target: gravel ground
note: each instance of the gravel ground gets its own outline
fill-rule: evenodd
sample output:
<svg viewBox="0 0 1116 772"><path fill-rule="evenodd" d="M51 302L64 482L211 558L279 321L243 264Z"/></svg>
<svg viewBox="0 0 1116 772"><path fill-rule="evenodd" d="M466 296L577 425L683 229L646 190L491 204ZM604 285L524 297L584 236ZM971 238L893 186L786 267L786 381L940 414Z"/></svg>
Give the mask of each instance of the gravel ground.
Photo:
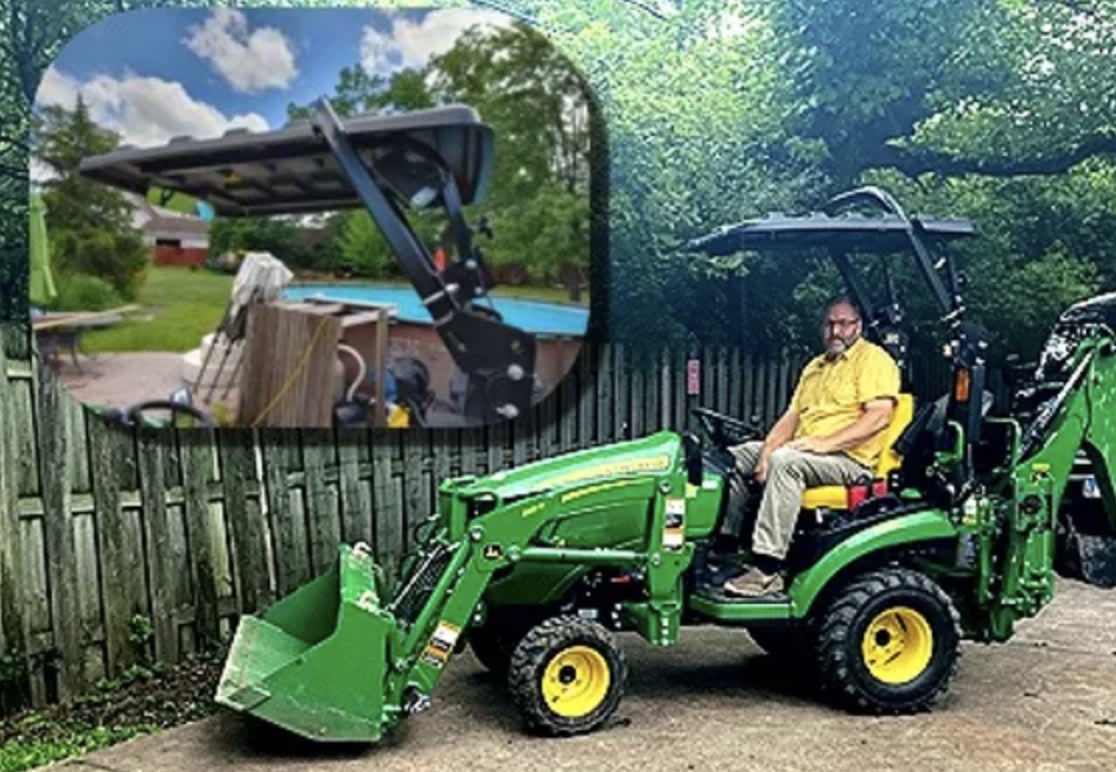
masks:
<svg viewBox="0 0 1116 772"><path fill-rule="evenodd" d="M501 686L468 652L453 660L427 712L409 720L398 734L379 746L334 748L303 744L227 713L61 764L69 772L205 772L217 768L242 772L353 772L480 769L571 770L783 770L1112 770L1116 764L1116 594L1062 581L1057 598L1040 617L1023 623L1011 643L994 646L967 645L952 694L936 712L915 717L881 719L848 715L819 703L796 675L772 664L742 632L710 628L687 630L677 648L657 650L631 635L622 638L632 670L631 682L613 725L591 735L561 741L526 736Z"/></svg>

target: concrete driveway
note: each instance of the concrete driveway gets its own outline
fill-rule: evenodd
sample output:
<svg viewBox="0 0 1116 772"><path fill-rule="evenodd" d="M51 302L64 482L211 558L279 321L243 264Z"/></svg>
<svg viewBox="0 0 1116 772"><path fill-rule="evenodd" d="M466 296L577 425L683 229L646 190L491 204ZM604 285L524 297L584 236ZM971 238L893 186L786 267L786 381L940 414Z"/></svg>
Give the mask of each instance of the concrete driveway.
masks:
<svg viewBox="0 0 1116 772"><path fill-rule="evenodd" d="M595 734L563 741L526 736L499 685L467 652L453 661L427 712L409 720L397 736L381 746L338 749L302 744L229 714L127 743L60 765L69 772L209 772L216 769L244 772L352 772L479 769L554 770L836 770L1116 770L1116 594L1062 581L1056 601L1037 619L1025 622L1013 642L993 647L967 645L951 698L934 714L892 720L849 716L818 703L790 672L775 667L742 632L714 629L690 630L673 650L656 650L634 637L623 638L633 677L614 724Z"/></svg>

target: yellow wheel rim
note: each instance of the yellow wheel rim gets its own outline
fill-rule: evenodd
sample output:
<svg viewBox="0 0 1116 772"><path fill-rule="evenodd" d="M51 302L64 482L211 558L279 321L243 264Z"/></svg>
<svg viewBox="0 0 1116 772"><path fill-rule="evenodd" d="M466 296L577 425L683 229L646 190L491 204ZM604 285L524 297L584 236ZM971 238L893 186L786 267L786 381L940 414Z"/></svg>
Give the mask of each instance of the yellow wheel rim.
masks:
<svg viewBox="0 0 1116 772"><path fill-rule="evenodd" d="M933 636L930 624L922 614L907 607L895 607L887 610L876 616L868 626L862 640L862 656L871 675L882 682L892 685L908 683L918 677L929 665L933 652Z"/></svg>
<svg viewBox="0 0 1116 772"><path fill-rule="evenodd" d="M542 690L544 698L550 709L560 716L571 718L584 716L592 712L604 701L609 689L611 678L607 661L597 650L584 646L577 646L563 650L550 662L543 677Z"/></svg>

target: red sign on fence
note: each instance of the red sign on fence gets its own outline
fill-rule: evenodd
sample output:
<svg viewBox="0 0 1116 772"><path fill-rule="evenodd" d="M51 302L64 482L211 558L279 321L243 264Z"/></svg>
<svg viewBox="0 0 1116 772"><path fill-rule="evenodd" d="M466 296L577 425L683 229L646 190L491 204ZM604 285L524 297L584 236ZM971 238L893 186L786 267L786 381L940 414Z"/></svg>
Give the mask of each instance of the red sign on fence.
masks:
<svg viewBox="0 0 1116 772"><path fill-rule="evenodd" d="M700 378L699 361L691 359L687 364L687 395L694 396L700 394Z"/></svg>

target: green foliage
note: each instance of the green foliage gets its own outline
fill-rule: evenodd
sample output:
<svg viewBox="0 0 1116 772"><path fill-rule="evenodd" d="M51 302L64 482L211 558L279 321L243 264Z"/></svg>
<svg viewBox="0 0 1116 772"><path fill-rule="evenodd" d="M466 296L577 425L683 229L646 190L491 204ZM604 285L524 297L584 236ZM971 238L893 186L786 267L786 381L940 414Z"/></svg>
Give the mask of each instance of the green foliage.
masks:
<svg viewBox="0 0 1116 772"><path fill-rule="evenodd" d="M57 761L81 755L157 731L158 726L134 726L119 728L98 726L84 729L46 740L14 741L0 745L0 772L22 772L38 768ZM27 726L27 730L34 730L36 726Z"/></svg>
<svg viewBox="0 0 1116 772"><path fill-rule="evenodd" d="M336 243L337 262L336 267L345 274L359 277L380 278L391 272L394 265L394 259L382 235L366 210L356 210L342 215L339 236Z"/></svg>
<svg viewBox="0 0 1116 772"><path fill-rule="evenodd" d="M129 640L133 648L138 664L133 675L150 677L149 668L155 665L153 644L155 631L150 619L143 615L136 614L129 622Z"/></svg>
<svg viewBox="0 0 1116 772"><path fill-rule="evenodd" d="M210 229L209 261L212 267L226 254L241 251L262 251L269 252L292 268L315 269L326 268L332 258L328 238L315 238L313 229L300 227L293 219L283 217L257 218L219 218L214 219Z"/></svg>
<svg viewBox="0 0 1116 772"><path fill-rule="evenodd" d="M59 292L50 305L51 310L60 311L88 311L93 312L106 310L122 305L122 301L116 290L101 278L83 273L68 273L58 277Z"/></svg>
<svg viewBox="0 0 1116 772"><path fill-rule="evenodd" d="M539 32L522 26L495 31L476 28L463 34L451 49L433 59L424 70L402 70L386 78L355 66L342 69L330 100L339 116L384 110L413 110L451 102L471 105L496 132L496 153L491 186L484 201L468 208L466 217L473 220L487 214L495 239L479 242L490 265L504 275L521 274L530 283L562 283L574 294L586 282L589 266L589 141L588 88L579 72ZM360 210L339 215L330 260L319 267L358 277L378 278L400 275L381 233L365 211ZM421 241L430 249L440 242L445 220L429 212L407 213ZM308 118L310 108L291 104L288 111L292 119Z"/></svg>
<svg viewBox="0 0 1116 772"><path fill-rule="evenodd" d="M85 274L102 278L125 300L133 300L138 292L148 260L148 252L141 237L132 226L133 207L123 195L111 188L80 178L76 170L83 158L113 150L119 145L119 137L93 124L83 100L79 99L74 110L68 111L56 106L44 108L34 123L34 148L36 157L52 167L58 176L45 183L44 199L52 263L60 273Z"/></svg>
<svg viewBox="0 0 1116 772"><path fill-rule="evenodd" d="M799 212L819 207L832 194L859 184L879 183L894 191L907 210L971 217L987 236L964 250L969 313L993 328L997 353L1034 351L1054 316L1072 299L1113 287L1116 271L1111 235L1116 198L1109 155L1116 147L1108 128L1116 117L1110 41L1116 2L1071 3L877 0L767 0L761 3L686 3L684 12L659 17L619 4L606 10L591 2L565 2L561 11L542 3L526 3L542 22L554 24L561 49L585 66L610 118L612 233L611 336L633 345L684 345L689 340L736 344L758 353L816 346L816 306L840 285L831 267L795 257L739 256L734 265L671 252L669 247L702 232L772 210ZM895 278L919 342L938 343L937 315L907 256L892 256ZM873 260L870 285L882 292L882 277Z"/></svg>

